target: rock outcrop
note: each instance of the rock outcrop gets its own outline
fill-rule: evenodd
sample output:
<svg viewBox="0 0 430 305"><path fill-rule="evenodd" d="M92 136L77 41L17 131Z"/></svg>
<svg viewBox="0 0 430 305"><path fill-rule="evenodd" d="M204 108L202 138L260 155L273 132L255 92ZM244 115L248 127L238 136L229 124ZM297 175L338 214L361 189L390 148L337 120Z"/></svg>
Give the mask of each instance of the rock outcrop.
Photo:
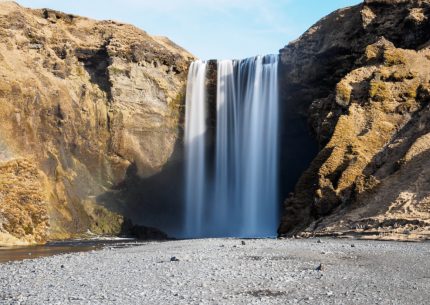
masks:
<svg viewBox="0 0 430 305"><path fill-rule="evenodd" d="M428 177L430 146L430 83L430 0L395 1L391 0L367 0L362 4L334 12L316 24L297 40L281 50L283 66L282 76L289 94L286 102L298 105L307 118L320 147L320 151L296 186L295 192L285 201L283 218L278 232L282 235L342 235L355 234L375 238L417 239L430 237L430 181Z"/></svg>
<svg viewBox="0 0 430 305"><path fill-rule="evenodd" d="M159 173L171 157L180 134L181 117L187 69L193 56L164 37L153 37L130 25L109 21L96 21L47 9L39 10L26 9L13 2L1 2L0 7L0 239L0 244L44 242L48 238L66 238L89 231L101 234L119 234L125 221L118 207L104 206L103 193L117 190L132 167L137 178L145 178Z"/></svg>

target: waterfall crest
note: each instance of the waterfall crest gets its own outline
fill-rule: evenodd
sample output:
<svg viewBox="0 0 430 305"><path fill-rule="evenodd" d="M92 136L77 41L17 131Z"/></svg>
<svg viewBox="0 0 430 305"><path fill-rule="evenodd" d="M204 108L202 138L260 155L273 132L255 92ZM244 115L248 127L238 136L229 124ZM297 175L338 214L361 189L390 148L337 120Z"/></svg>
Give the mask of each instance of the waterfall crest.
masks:
<svg viewBox="0 0 430 305"><path fill-rule="evenodd" d="M269 55L240 60L223 60L217 62L216 117L214 142L212 146L207 142L208 122L208 108L206 86L207 63L202 61L193 62L189 72L186 103L185 145L186 153L186 204L184 237L267 237L276 235L279 205L278 192L278 55Z"/></svg>

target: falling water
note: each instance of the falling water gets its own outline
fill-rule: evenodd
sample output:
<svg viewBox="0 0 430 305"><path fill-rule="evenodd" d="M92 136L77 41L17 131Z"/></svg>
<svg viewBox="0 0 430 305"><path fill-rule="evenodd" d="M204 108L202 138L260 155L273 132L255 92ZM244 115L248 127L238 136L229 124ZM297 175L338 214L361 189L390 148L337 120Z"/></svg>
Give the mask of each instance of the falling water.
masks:
<svg viewBox="0 0 430 305"><path fill-rule="evenodd" d="M190 237L224 236L259 237L275 236L278 219L278 98L278 57L273 55L242 60L226 60L218 61L217 72L215 147L211 148L206 141L208 129L208 106L206 98L206 80L207 63L200 61L194 62L190 68L188 83L186 107L186 132L185 141L187 158L186 179L186 215L185 219L186 229L184 235ZM214 170L208 170L207 160L214 165ZM215 152L213 160L209 160L213 154L211 150Z"/></svg>
<svg viewBox="0 0 430 305"><path fill-rule="evenodd" d="M186 212L187 216L186 225L186 234L189 236L198 235L202 232L204 205L207 199L206 190L208 186L206 182L205 145L206 119L206 92L205 88L206 70L206 62L197 61L192 63L189 72L186 99L185 138L186 160Z"/></svg>

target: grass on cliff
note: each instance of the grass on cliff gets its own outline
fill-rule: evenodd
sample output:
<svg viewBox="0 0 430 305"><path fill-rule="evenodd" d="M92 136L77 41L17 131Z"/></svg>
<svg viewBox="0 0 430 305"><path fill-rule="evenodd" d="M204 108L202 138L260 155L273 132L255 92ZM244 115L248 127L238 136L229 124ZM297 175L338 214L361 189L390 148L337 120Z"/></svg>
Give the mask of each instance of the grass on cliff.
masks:
<svg viewBox="0 0 430 305"><path fill-rule="evenodd" d="M397 49L387 49L389 50L385 50L383 57L384 57L384 64L387 66L403 65L407 63L407 62L406 58L401 50Z"/></svg>
<svg viewBox="0 0 430 305"><path fill-rule="evenodd" d="M376 80L372 80L370 83L370 87L369 94L370 96L373 100L381 102L390 98L391 94L389 89L386 83L381 81Z"/></svg>
<svg viewBox="0 0 430 305"><path fill-rule="evenodd" d="M345 81L342 81L338 83L336 87L336 101L339 105L344 106L348 106L350 102L353 88Z"/></svg>

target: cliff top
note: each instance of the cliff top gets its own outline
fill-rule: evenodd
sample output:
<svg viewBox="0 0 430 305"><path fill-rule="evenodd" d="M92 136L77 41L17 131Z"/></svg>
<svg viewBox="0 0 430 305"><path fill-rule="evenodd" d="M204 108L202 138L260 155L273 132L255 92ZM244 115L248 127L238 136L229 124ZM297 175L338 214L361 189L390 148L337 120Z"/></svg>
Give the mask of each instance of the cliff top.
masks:
<svg viewBox="0 0 430 305"><path fill-rule="evenodd" d="M57 42L60 41L93 47L97 47L109 44L112 52L114 50L123 56L134 57L135 61L139 61L142 56L142 51L159 55L163 57L162 60L167 60L172 63L172 57L178 59L181 57L187 61L196 57L173 42L166 37L157 37L149 35L148 33L130 24L117 21L107 20L103 20L99 21L75 15L44 8L40 9L32 9L26 8L13 1L2 1L0 4L0 16L4 16L0 22L0 27L4 29L10 29L27 28L31 31L36 32L39 40L48 41L54 38ZM58 32L53 27L61 27L65 30L64 37L53 37L53 32ZM183 66L184 70L188 67ZM169 61L167 57L171 57Z"/></svg>

